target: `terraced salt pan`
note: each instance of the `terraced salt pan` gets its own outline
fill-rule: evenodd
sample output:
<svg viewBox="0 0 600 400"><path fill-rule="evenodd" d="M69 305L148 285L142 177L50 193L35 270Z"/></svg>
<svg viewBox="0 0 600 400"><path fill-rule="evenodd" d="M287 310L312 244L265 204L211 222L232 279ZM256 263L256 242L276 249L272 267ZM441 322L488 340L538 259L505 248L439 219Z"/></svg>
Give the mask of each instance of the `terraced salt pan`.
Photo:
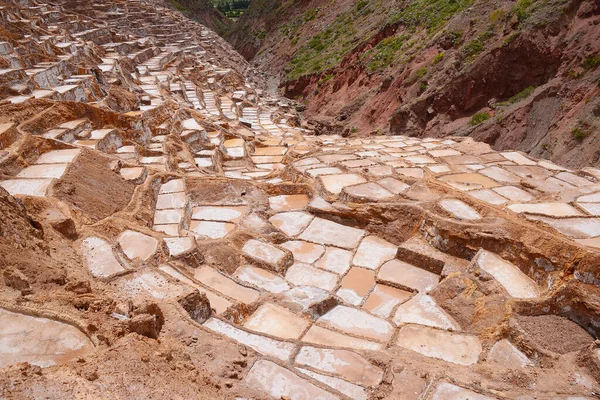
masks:
<svg viewBox="0 0 600 400"><path fill-rule="evenodd" d="M568 204L556 202L551 202L547 203L527 204L512 204L507 207L516 213L525 213L536 214L553 217L568 217L581 216L582 214L577 210Z"/></svg>
<svg viewBox="0 0 600 400"><path fill-rule="evenodd" d="M203 266L194 271L194 279L200 282L214 290L238 301L242 303L249 304L254 302L260 297L260 293L253 289L242 286L231 279L221 274L213 268L207 266Z"/></svg>
<svg viewBox="0 0 600 400"><path fill-rule="evenodd" d="M277 212L290 211L296 211L304 209L309 203L309 199L307 195L301 194L296 195L284 195L269 197L269 204L270 208Z"/></svg>
<svg viewBox="0 0 600 400"><path fill-rule="evenodd" d="M202 221L192 220L190 224L190 230L197 238L202 239L220 239L226 236L235 229L235 225L231 223L218 222L210 221Z"/></svg>
<svg viewBox="0 0 600 400"><path fill-rule="evenodd" d="M323 323L355 336L368 338L376 341L385 342L389 340L394 331L394 327L390 323L383 319L374 316L364 311L342 305L338 305L318 319L319 322Z"/></svg>
<svg viewBox="0 0 600 400"><path fill-rule="evenodd" d="M37 165L39 164L32 165L20 171L17 175L18 178L60 178L64 173L68 167L69 164L66 163L62 164L55 164Z"/></svg>
<svg viewBox="0 0 600 400"><path fill-rule="evenodd" d="M313 371L301 368L297 368L297 370L314 379L334 389L355 400L367 400L368 396L364 388L354 384L348 382L342 379L326 375L319 374Z"/></svg>
<svg viewBox="0 0 600 400"><path fill-rule="evenodd" d="M130 260L138 259L145 261L153 255L157 251L158 245L158 240L150 236L135 231L127 230L120 234L118 238L119 243L125 254Z"/></svg>
<svg viewBox="0 0 600 400"><path fill-rule="evenodd" d="M406 288L421 292L426 292L432 289L439 281L440 277L433 273L396 259L394 259L384 264L379 271L377 277L378 281L402 288Z"/></svg>
<svg viewBox="0 0 600 400"><path fill-rule="evenodd" d="M298 339L304 332L311 322L293 313L286 308L269 303L264 303L244 322L244 327L251 330L267 334L276 337L284 339Z"/></svg>
<svg viewBox="0 0 600 400"><path fill-rule="evenodd" d="M154 217L154 225L174 224L178 224L182 221L183 217L183 209L171 209L167 210L156 210Z"/></svg>
<svg viewBox="0 0 600 400"><path fill-rule="evenodd" d="M361 242L356 252L353 260L353 264L374 270L378 268L385 262L394 258L397 252L397 246L396 246L377 236L371 235L364 238Z"/></svg>
<svg viewBox="0 0 600 400"><path fill-rule="evenodd" d="M72 162L75 158L81 151L81 149L64 149L62 150L54 150L43 154L36 160L35 164L61 164L68 163Z"/></svg>
<svg viewBox="0 0 600 400"><path fill-rule="evenodd" d="M399 306L396 312L393 321L398 325L410 323L429 326L442 329L459 330L460 328L450 315L449 315L440 307L437 304L433 298L427 295L421 293L416 295L409 300Z"/></svg>
<svg viewBox="0 0 600 400"><path fill-rule="evenodd" d="M362 176L354 174L338 174L336 175L320 175L318 179L320 180L325 190L332 194L336 195L340 194L345 187L359 184L367 182Z"/></svg>
<svg viewBox="0 0 600 400"><path fill-rule="evenodd" d="M116 287L129 298L134 298L142 294L146 294L160 300L177 298L188 291L188 287L178 284L172 283L158 272L152 271L145 271L121 277L115 283Z"/></svg>
<svg viewBox="0 0 600 400"><path fill-rule="evenodd" d="M177 209L184 208L186 204L187 200L187 195L183 192L174 192L176 193L159 194L155 208L158 210L167 209Z"/></svg>
<svg viewBox="0 0 600 400"><path fill-rule="evenodd" d="M354 198L359 199L376 202L381 201L389 200L393 198L394 194L390 192L381 186L372 182L362 184L345 187L344 192Z"/></svg>
<svg viewBox="0 0 600 400"><path fill-rule="evenodd" d="M386 318L390 317L393 310L397 305L402 303L409 299L414 294L403 290L388 286L378 284L368 298L363 307L365 309L376 315Z"/></svg>
<svg viewBox="0 0 600 400"><path fill-rule="evenodd" d="M448 383L442 381L435 389L432 395L431 400L495 400L494 398L482 395L473 391Z"/></svg>
<svg viewBox="0 0 600 400"><path fill-rule="evenodd" d="M478 173L469 173L467 174L457 174L442 176L439 180L447 182L452 182L464 184L471 185L475 187L479 186L485 188L492 188L500 185L494 180L489 178Z"/></svg>
<svg viewBox="0 0 600 400"><path fill-rule="evenodd" d="M78 329L70 325L49 319L29 316L0 309L0 369L18 363L25 362L42 367L47 367L68 362L91 352L94 348L92 342Z"/></svg>
<svg viewBox="0 0 600 400"><path fill-rule="evenodd" d="M83 255L90 273L93 277L104 278L110 277L125 270L117 260L109 243L97 237L87 237L81 244L80 249Z"/></svg>
<svg viewBox="0 0 600 400"><path fill-rule="evenodd" d="M0 181L0 185L12 196L23 195L42 197L46 195L48 188L52 182L52 179L9 179L11 180Z"/></svg>
<svg viewBox="0 0 600 400"><path fill-rule="evenodd" d="M293 212L285 212L274 215L273 217L269 218L269 222L288 236L292 237L301 233L309 224L314 219L313 215L303 212L291 211Z"/></svg>
<svg viewBox="0 0 600 400"><path fill-rule="evenodd" d="M414 325L405 325L400 328L396 341L397 345L427 356L440 359L449 362L462 365L471 365L476 363L482 350L481 344L479 340L476 336L449 332L424 326Z"/></svg>
<svg viewBox="0 0 600 400"><path fill-rule="evenodd" d="M459 200L455 199L444 199L439 201L439 205L445 210L452 215L457 219L473 221L481 219L481 215L474 209L465 203Z"/></svg>
<svg viewBox="0 0 600 400"><path fill-rule="evenodd" d="M284 251L268 243L262 242L257 240L251 239L243 246L242 251L243 253L253 259L266 264L271 267L276 271L282 270L286 261L287 255Z"/></svg>
<svg viewBox="0 0 600 400"><path fill-rule="evenodd" d="M379 384L383 377L383 371L379 368L373 365L361 356L351 351L343 350L320 348L309 346L303 346L296 356L295 361L297 365L311 368L338 376L350 382L365 386L375 386Z"/></svg>
<svg viewBox="0 0 600 400"><path fill-rule="evenodd" d="M320 288L327 291L331 291L336 287L338 279L338 275L315 268L310 265L298 262L296 262L287 270L285 278L289 282L297 286L310 286Z"/></svg>
<svg viewBox="0 0 600 400"><path fill-rule="evenodd" d="M487 362L495 363L503 366L507 368L513 368L517 367L524 368L533 365L527 356L506 339L502 339L495 344L490 350L487 356Z"/></svg>
<svg viewBox="0 0 600 400"><path fill-rule="evenodd" d="M353 267L343 278L341 282L340 288L337 292L338 296L348 303L354 305L359 305L362 301L365 295L368 293L375 283L375 273L368 269Z"/></svg>
<svg viewBox="0 0 600 400"><path fill-rule="evenodd" d="M283 248L290 250L294 256L294 261L310 264L312 264L318 259L325 253L325 247L321 245L316 244L303 241L289 241L279 245Z"/></svg>
<svg viewBox="0 0 600 400"><path fill-rule="evenodd" d="M315 217L307 228L302 233L299 237L300 239L326 245L331 245L348 249L353 249L357 247L360 240L364 235L364 231L363 230L350 227L327 220L321 218Z"/></svg>
<svg viewBox="0 0 600 400"><path fill-rule="evenodd" d="M177 280L182 282L193 288L197 289L200 293L204 293L210 301L211 308L215 309L216 313L220 314L228 309L232 304L230 301L214 293L199 285L175 269L169 265L161 265L159 269Z"/></svg>
<svg viewBox="0 0 600 400"><path fill-rule="evenodd" d="M182 254L184 254L194 249L196 244L194 239L191 237L180 237L182 238L176 237L178 238L165 238L164 240L168 248L170 256L176 257Z"/></svg>
<svg viewBox="0 0 600 400"><path fill-rule="evenodd" d="M307 332L302 339L303 342L318 345L336 348L347 348L359 350L379 350L383 349L384 345L379 343L342 334L316 325L313 325Z"/></svg>
<svg viewBox="0 0 600 400"><path fill-rule="evenodd" d="M270 356L287 362L296 346L292 343L280 341L245 331L237 328L227 323L215 318L211 318L203 324L205 327L215 332L217 332L247 346L264 355Z"/></svg>
<svg viewBox="0 0 600 400"><path fill-rule="evenodd" d="M493 189L493 191L508 199L512 201L527 202L534 200L534 197L527 192L519 188L512 186L506 186L502 187L498 187Z"/></svg>
<svg viewBox="0 0 600 400"><path fill-rule="evenodd" d="M338 247L332 247L326 246L324 255L315 263L316 267L336 273L341 275L345 273L350 268L350 264L352 259L352 254L350 251L337 248Z"/></svg>
<svg viewBox="0 0 600 400"><path fill-rule="evenodd" d="M248 206L242 206L232 207L224 206L199 206L193 208L192 215L192 219L212 221L229 222L239 222L244 215L248 212Z"/></svg>
<svg viewBox="0 0 600 400"><path fill-rule="evenodd" d="M498 205L504 204L508 202L508 200L500 195L491 190L485 189L481 190L470 191L468 194L478 199L486 202L491 204Z"/></svg>
<svg viewBox="0 0 600 400"><path fill-rule="evenodd" d="M288 397L291 400L337 400L338 398L288 370L272 362L265 360L258 360L252 367L245 379L247 385L262 391L277 399Z"/></svg>
<svg viewBox="0 0 600 400"><path fill-rule="evenodd" d="M477 263L478 267L490 274L499 282L512 297L519 298L534 298L539 296L539 291L537 286L534 281L525 274L516 266L504 260L498 256L488 251L482 251L477 258Z"/></svg>
<svg viewBox="0 0 600 400"><path fill-rule="evenodd" d="M240 266L235 273L235 277L242 281L247 282L272 293L282 293L290 290L290 287L284 279L261 268L257 268L252 266Z"/></svg>

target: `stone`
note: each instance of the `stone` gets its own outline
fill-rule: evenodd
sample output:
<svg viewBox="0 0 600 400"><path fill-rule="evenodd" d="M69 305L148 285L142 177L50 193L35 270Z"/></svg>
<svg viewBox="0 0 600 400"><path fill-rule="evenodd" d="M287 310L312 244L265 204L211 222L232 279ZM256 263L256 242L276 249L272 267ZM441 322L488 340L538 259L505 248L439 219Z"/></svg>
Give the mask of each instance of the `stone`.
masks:
<svg viewBox="0 0 600 400"><path fill-rule="evenodd" d="M311 322L300 317L283 307L275 305L271 303L264 303L244 322L244 327L250 330L283 339L299 339Z"/></svg>
<svg viewBox="0 0 600 400"><path fill-rule="evenodd" d="M353 264L359 266L375 270L380 267L383 263L392 259L396 256L397 251L397 247L377 236L372 235L364 238L361 242L356 252L353 260Z"/></svg>
<svg viewBox="0 0 600 400"><path fill-rule="evenodd" d="M416 325L405 325L400 328L396 341L396 345L403 347L429 357L437 358L452 363L463 365L471 365L477 362L482 349L479 339L475 336L444 331L429 327Z"/></svg>
<svg viewBox="0 0 600 400"><path fill-rule="evenodd" d="M191 252L196 246L195 240L191 237L178 237L176 238L165 238L164 240L166 244L169 251L170 256L175 257Z"/></svg>
<svg viewBox="0 0 600 400"><path fill-rule="evenodd" d="M178 302L181 306L188 314L193 320L201 324L211 317L212 311L210 306L210 302L205 293L201 293L197 290L192 292L179 298Z"/></svg>
<svg viewBox="0 0 600 400"><path fill-rule="evenodd" d="M251 387L264 392L277 399L304 400L337 400L338 398L288 370L270 361L264 360L258 360L252 367L245 379L245 383Z"/></svg>

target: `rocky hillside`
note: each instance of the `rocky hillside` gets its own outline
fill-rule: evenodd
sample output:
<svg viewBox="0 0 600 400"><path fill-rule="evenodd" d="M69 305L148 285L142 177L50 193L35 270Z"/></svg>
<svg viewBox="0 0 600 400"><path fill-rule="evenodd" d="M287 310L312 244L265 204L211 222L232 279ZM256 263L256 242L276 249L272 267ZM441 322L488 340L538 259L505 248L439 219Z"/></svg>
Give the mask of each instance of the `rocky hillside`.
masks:
<svg viewBox="0 0 600 400"><path fill-rule="evenodd" d="M189 18L202 24L220 34L228 32L231 27L231 20L226 17L214 8L210 1L211 0L165 0L160 3L165 6L179 11Z"/></svg>
<svg viewBox="0 0 600 400"><path fill-rule="evenodd" d="M600 67L600 7L598 2L575 0L528 0L491 2L479 0L428 0L366 1L362 0L302 1L256 0L232 29L227 39L245 56L261 68L278 75L286 95L304 103L306 117L314 121L316 129L350 135L367 135L375 133L406 134L417 136L467 135L490 144L497 150L518 149L537 157L547 158L567 166L600 165L599 133L600 119Z"/></svg>

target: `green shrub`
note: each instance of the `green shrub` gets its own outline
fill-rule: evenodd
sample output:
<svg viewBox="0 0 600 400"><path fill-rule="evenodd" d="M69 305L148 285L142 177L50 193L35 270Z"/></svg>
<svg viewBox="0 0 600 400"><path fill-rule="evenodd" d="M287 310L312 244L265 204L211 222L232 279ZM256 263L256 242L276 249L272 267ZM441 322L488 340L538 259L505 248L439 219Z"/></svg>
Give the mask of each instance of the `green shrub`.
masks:
<svg viewBox="0 0 600 400"><path fill-rule="evenodd" d="M416 77L419 79L423 77L427 74L427 69L426 67L422 67L416 71Z"/></svg>
<svg viewBox="0 0 600 400"><path fill-rule="evenodd" d="M368 69L371 73L378 70L383 70L386 68L395 60L397 52L401 49L406 41L411 36L407 35L402 35L400 36L391 37L381 40L372 50L365 54L366 57L371 57L369 62Z"/></svg>
<svg viewBox="0 0 600 400"><path fill-rule="evenodd" d="M535 86L530 86L508 99L510 100L507 100L511 103L515 103L522 100L526 98L534 92L536 88Z"/></svg>
<svg viewBox="0 0 600 400"><path fill-rule="evenodd" d="M586 58L583 62L582 66L586 69L590 70L596 68L600 63L600 56L596 55L592 56L590 56Z"/></svg>
<svg viewBox="0 0 600 400"><path fill-rule="evenodd" d="M359 11L360 11L369 4L369 1L365 0L360 0L362 1L358 1L358 3L356 5L356 10Z"/></svg>
<svg viewBox="0 0 600 400"><path fill-rule="evenodd" d="M304 15L303 16L303 21L306 22L304 23L309 22L316 18L317 15L319 11L319 9L311 9L307 11L306 11Z"/></svg>
<svg viewBox="0 0 600 400"><path fill-rule="evenodd" d="M439 63L440 62L444 59L444 53L442 52L443 53L438 53L433 59L433 63L434 65Z"/></svg>
<svg viewBox="0 0 600 400"><path fill-rule="evenodd" d="M534 0L519 0L515 6L513 7L512 12L516 15L519 22L523 22L524 21L528 18L530 14L529 9L531 5L536 1Z"/></svg>
<svg viewBox="0 0 600 400"><path fill-rule="evenodd" d="M571 130L571 134L574 139L582 141L586 136L586 133L580 128L578 127L576 127Z"/></svg>
<svg viewBox="0 0 600 400"><path fill-rule="evenodd" d="M499 21L504 19L506 14L506 12L505 11L501 9L497 9L490 14L490 21L492 24L496 24Z"/></svg>
<svg viewBox="0 0 600 400"><path fill-rule="evenodd" d="M351 129L351 133L356 133L358 132L358 128L353 126Z"/></svg>
<svg viewBox="0 0 600 400"><path fill-rule="evenodd" d="M473 127L474 126L478 125L487 120L490 118L490 114L487 112L479 112L474 115L473 116L470 123Z"/></svg>
<svg viewBox="0 0 600 400"><path fill-rule="evenodd" d="M420 82L419 87L419 94L423 93L427 88L428 86L426 82Z"/></svg>
<svg viewBox="0 0 600 400"><path fill-rule="evenodd" d="M332 79L334 76L333 74L329 74L321 78L318 82L318 86L320 86Z"/></svg>
<svg viewBox="0 0 600 400"><path fill-rule="evenodd" d="M473 39L473 40L463 47L463 52L466 57L469 58L473 57L480 53L483 49L483 43L477 38Z"/></svg>

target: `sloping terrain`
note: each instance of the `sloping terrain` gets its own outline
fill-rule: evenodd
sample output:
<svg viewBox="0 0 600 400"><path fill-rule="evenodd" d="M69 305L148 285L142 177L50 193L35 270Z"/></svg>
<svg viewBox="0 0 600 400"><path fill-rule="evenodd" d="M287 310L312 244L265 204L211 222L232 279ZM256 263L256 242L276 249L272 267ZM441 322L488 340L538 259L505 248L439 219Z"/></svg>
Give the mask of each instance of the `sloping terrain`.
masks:
<svg viewBox="0 0 600 400"><path fill-rule="evenodd" d="M600 70L600 8L597 2L576 0L528 0L491 2L474 0L438 1L292 1L256 0L234 27L228 38L241 53L262 69L279 76L286 95L305 103L305 116L325 132L364 136L377 133L405 134L413 136L443 137L449 135L469 136L492 145L497 150L516 149L572 167L600 164L597 142L600 112L599 88Z"/></svg>
<svg viewBox="0 0 600 400"><path fill-rule="evenodd" d="M270 76L255 69L220 36L177 11L149 0L89 1L64 0L54 4L6 0L0 8L0 276L0 399L121 398L125 399L466 400L592 400L600 394L600 169L571 169L514 150L498 151L469 137L417 138L399 134L358 137L314 134L296 112L297 103L269 94Z"/></svg>

